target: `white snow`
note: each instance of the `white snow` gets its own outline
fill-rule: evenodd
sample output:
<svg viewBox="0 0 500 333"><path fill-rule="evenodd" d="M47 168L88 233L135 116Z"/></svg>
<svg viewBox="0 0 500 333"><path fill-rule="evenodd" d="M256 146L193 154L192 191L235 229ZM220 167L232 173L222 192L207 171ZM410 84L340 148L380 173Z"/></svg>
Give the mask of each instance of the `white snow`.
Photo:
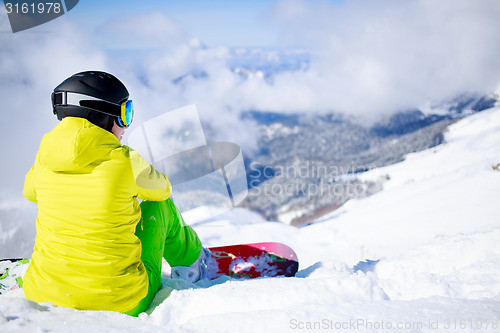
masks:
<svg viewBox="0 0 500 333"><path fill-rule="evenodd" d="M360 177L371 180L389 174L384 190L370 197L349 202L311 226L296 228L280 223L265 222L258 215L240 208L194 226L206 246L224 245L248 242L280 241L294 248L300 258L300 270L295 278L268 278L240 281L225 278L193 284L168 279L168 267L165 267L164 284L148 312L134 318L113 312L80 311L31 302L24 298L21 290L14 290L0 297L0 331L5 332L254 332L336 331L467 332L499 331L500 327L500 211L499 205L500 173L492 168L500 162L500 108L496 107L468 117L451 126L446 136L446 143L432 149L410 155L403 162L368 172ZM8 230L4 230L1 237L9 237Z"/></svg>

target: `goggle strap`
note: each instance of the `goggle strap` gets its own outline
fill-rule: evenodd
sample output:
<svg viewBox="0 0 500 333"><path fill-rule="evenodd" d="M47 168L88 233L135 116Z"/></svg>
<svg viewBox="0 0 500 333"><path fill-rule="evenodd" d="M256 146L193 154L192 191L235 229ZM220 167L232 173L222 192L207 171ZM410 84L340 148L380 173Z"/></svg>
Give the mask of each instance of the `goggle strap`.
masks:
<svg viewBox="0 0 500 333"><path fill-rule="evenodd" d="M119 126L124 127L131 124L123 124L127 122L127 113L126 102L118 104L108 101L91 96L86 95L72 92L65 92L55 92L54 95L53 106L60 105L66 106L71 105L83 107L112 116L117 117ZM120 106L121 114L120 116L115 115L101 110L92 109L85 106L80 105L80 101L85 100L101 101L115 105Z"/></svg>
<svg viewBox="0 0 500 333"><path fill-rule="evenodd" d="M72 105L81 106L79 102L83 100L100 101L108 103L119 106L121 104L118 104L105 100L91 96L86 95L77 93L69 92L63 92L63 105Z"/></svg>
<svg viewBox="0 0 500 333"><path fill-rule="evenodd" d="M120 127L124 127L127 125L124 125L121 117L119 117L117 118L117 122L119 126Z"/></svg>
<svg viewBox="0 0 500 333"><path fill-rule="evenodd" d="M53 101L53 106L60 105L67 105L67 97L66 92L54 92L53 94L52 103Z"/></svg>

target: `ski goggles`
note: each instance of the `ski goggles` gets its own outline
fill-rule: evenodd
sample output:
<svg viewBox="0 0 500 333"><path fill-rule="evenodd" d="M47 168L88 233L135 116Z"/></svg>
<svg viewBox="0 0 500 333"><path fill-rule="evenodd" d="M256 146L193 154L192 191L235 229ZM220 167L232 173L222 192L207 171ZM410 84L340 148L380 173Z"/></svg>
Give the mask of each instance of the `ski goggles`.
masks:
<svg viewBox="0 0 500 333"><path fill-rule="evenodd" d="M128 127L132 123L134 114L133 104L132 100L127 100L123 102L122 102L120 106L121 110L121 115L118 119L118 125L121 127Z"/></svg>
<svg viewBox="0 0 500 333"><path fill-rule="evenodd" d="M53 101L53 106L60 105L64 106L67 105L71 105L83 107L118 118L117 121L118 126L123 127L129 127L133 120L134 114L133 101L128 99L119 104L91 96L70 92L55 92L52 97Z"/></svg>

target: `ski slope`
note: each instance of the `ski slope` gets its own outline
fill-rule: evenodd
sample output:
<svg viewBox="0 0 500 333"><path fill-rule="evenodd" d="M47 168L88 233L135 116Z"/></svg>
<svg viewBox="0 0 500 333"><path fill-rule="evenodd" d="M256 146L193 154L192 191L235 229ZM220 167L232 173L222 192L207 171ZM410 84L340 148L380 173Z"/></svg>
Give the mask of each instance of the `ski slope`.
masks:
<svg viewBox="0 0 500 333"><path fill-rule="evenodd" d="M384 190L370 197L350 202L311 225L298 229L284 224L264 222L258 215L243 209L235 209L209 221L194 226L206 246L212 246L246 242L279 241L294 247L300 260L299 272L295 278L274 278L239 281L226 278L193 284L168 279L168 266L164 270L164 284L149 310L138 318L110 312L80 311L27 301L19 289L0 297L0 329L4 332L272 332L330 331L459 332L492 332L500 330L500 208L499 204L500 172L492 167L500 163L500 108L496 107L468 117L452 125L446 135L446 143L432 149L409 155L403 162L368 172L359 177L367 179L390 176ZM203 207L188 214L195 215L209 208Z"/></svg>

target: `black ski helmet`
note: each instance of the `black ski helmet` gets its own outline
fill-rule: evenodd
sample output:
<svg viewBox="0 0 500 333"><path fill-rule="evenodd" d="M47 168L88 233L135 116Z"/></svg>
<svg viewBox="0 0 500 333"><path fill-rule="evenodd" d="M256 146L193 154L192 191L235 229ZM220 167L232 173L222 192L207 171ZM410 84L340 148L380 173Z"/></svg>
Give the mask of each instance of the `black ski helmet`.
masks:
<svg viewBox="0 0 500 333"><path fill-rule="evenodd" d="M67 116L85 118L96 125L110 131L116 119L121 116L120 104L129 98L129 93L123 83L114 76L106 72L94 71L85 71L73 75L65 80L53 90L52 97L53 112L60 121ZM75 95L70 93L84 95L78 104L69 102L68 95ZM87 95L89 99L85 99Z"/></svg>

